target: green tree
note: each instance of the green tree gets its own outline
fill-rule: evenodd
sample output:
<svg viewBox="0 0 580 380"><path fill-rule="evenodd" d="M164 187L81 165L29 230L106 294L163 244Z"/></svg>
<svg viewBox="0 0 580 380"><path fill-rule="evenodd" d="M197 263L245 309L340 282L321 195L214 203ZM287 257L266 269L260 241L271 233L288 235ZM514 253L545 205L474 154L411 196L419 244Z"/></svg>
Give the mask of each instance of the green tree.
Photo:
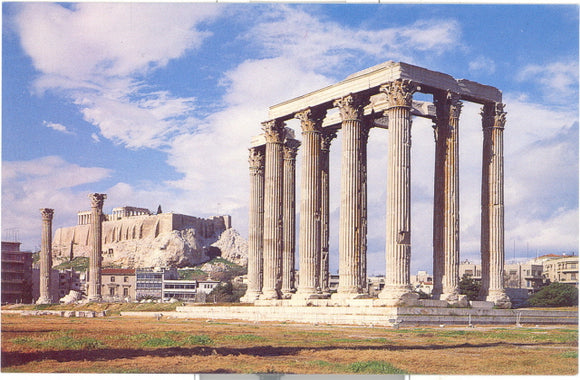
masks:
<svg viewBox="0 0 580 380"><path fill-rule="evenodd" d="M536 293L530 297L528 301L529 305L539 307L549 307L572 306L578 306L578 289L572 285L555 282L549 285L544 287Z"/></svg>
<svg viewBox="0 0 580 380"><path fill-rule="evenodd" d="M460 294L466 295L469 301L477 300L481 286L480 282L474 279L468 274L464 274L459 282Z"/></svg>
<svg viewBox="0 0 580 380"><path fill-rule="evenodd" d="M241 297L245 294L246 286L242 284L234 284L230 281L222 283L215 287L209 294L207 298L207 302L216 302L220 303L227 302L239 302Z"/></svg>

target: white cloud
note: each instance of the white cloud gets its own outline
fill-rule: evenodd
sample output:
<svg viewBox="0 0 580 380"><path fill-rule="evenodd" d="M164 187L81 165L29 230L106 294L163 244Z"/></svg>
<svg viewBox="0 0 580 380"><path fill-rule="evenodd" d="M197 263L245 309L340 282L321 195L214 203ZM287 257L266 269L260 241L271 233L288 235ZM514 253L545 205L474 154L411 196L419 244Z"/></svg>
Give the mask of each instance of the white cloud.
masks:
<svg viewBox="0 0 580 380"><path fill-rule="evenodd" d="M139 80L154 70L164 66L171 60L181 57L188 51L199 48L210 32L196 29L200 23L216 17L222 7L211 5L103 3L87 3L73 4L68 7L56 4L23 4L16 20L23 48L31 58L35 67L41 74L34 84L40 93L47 90L60 91L78 105L86 121L98 127L102 136L130 148L150 147L157 148L164 145L175 134L191 127L191 114L195 110L193 97L182 98L147 86Z"/></svg>
<svg viewBox="0 0 580 380"><path fill-rule="evenodd" d="M18 229L23 242L28 243L33 248L32 242L40 243L40 229L41 219L38 210L46 207L55 209L54 227L70 224L76 222L76 214L79 210L88 208L90 204L86 194L76 188L83 185L98 183L112 174L110 170L96 167L84 167L66 162L61 157L49 156L27 161L2 162L2 230L13 229Z"/></svg>
<svg viewBox="0 0 580 380"><path fill-rule="evenodd" d="M321 73L330 73L354 63L354 67L360 67L361 63L378 60L383 61L385 56L393 60L414 61L421 51L431 54L440 54L450 49L458 47L461 33L459 24L453 20L420 20L408 26L387 28L376 30L367 30L360 28L349 28L334 22L321 20L312 14L290 7L278 7L270 19L255 26L245 37L262 45L263 54L267 57L283 56L294 59L297 65L306 69L315 70Z"/></svg>
<svg viewBox="0 0 580 380"><path fill-rule="evenodd" d="M542 92L546 100L558 103L572 103L577 104L578 100L578 88L579 70L577 57L572 59L539 65L535 64L528 65L521 70L517 77L518 80L524 82L530 81L539 87L540 92Z"/></svg>
<svg viewBox="0 0 580 380"><path fill-rule="evenodd" d="M74 132L70 131L67 127L61 124L52 122L44 121L43 120L43 125L56 131L61 132L67 134L74 134Z"/></svg>
<svg viewBox="0 0 580 380"><path fill-rule="evenodd" d="M136 73L144 73L154 68L166 65L169 60L182 56L187 50L199 47L209 32L195 30L198 23L216 15L220 7L209 5L184 6L177 4L88 3L72 4L69 8L56 4L35 4L24 4L17 20L23 47L32 58L36 68L43 73L62 77L81 82L93 82L101 83L104 78L132 75Z"/></svg>
<svg viewBox="0 0 580 380"><path fill-rule="evenodd" d="M490 75L495 73L496 67L495 62L491 59L487 57L482 56L478 56L468 64L469 72L475 75L480 74L485 74Z"/></svg>

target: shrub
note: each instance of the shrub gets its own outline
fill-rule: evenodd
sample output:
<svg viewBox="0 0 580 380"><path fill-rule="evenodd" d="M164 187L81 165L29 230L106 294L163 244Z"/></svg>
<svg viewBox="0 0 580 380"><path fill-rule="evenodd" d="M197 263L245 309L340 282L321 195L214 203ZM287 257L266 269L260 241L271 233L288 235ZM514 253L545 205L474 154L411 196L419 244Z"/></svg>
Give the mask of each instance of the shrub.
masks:
<svg viewBox="0 0 580 380"><path fill-rule="evenodd" d="M469 301L477 300L481 286L480 282L472 278L470 275L464 274L459 282L460 294L466 295Z"/></svg>
<svg viewBox="0 0 580 380"><path fill-rule="evenodd" d="M573 306L578 306L578 289L572 285L554 282L539 291L530 297L528 301L529 305L537 307L550 307Z"/></svg>

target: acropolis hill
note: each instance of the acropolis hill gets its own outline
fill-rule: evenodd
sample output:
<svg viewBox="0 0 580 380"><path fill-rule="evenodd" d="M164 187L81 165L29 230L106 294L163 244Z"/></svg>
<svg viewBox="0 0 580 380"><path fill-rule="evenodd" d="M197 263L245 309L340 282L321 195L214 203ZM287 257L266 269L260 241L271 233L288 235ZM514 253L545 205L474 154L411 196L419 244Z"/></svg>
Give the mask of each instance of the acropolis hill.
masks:
<svg viewBox="0 0 580 380"><path fill-rule="evenodd" d="M154 213L144 208L126 206L114 208L111 215L106 215L102 225L102 237L103 265L117 265L130 268L139 267L165 267L174 266L181 267L195 265L205 262L216 256L220 256L242 265L247 264L247 243L231 226L231 217L226 215L203 218L169 212ZM56 229L52 246L53 259L57 262L68 260L78 257L88 257L91 249L90 211L78 212L78 222L76 226Z"/></svg>

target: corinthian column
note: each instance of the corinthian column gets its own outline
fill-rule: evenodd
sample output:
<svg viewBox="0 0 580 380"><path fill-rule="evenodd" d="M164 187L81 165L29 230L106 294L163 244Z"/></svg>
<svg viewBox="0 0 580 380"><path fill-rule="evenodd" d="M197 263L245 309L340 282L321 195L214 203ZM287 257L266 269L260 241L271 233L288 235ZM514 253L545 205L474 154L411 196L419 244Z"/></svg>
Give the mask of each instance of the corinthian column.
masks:
<svg viewBox="0 0 580 380"><path fill-rule="evenodd" d="M295 114L301 122L303 145L300 220L299 250L300 254L300 277L296 298L320 298L320 282L321 244L321 221L320 217L321 207L321 169L320 164L321 142L321 125L326 113L326 109L313 109L309 108Z"/></svg>
<svg viewBox="0 0 580 380"><path fill-rule="evenodd" d="M98 302L102 300L101 293L101 272L102 250L102 230L103 212L102 212L104 200L106 199L106 194L93 193L88 195L91 200L91 227L92 233L91 250L89 260L89 277L88 300Z"/></svg>
<svg viewBox="0 0 580 380"><path fill-rule="evenodd" d="M250 188L249 221L248 250L248 287L246 293L242 299L242 302L252 302L259 298L262 291L263 259L263 238L264 216L264 147L254 147L249 150Z"/></svg>
<svg viewBox="0 0 580 380"><path fill-rule="evenodd" d="M451 304L465 306L467 302L466 296L459 294L459 158L458 135L459 119L462 103L457 95L452 93L440 94L435 95L435 102L437 110L436 135L436 152L434 212L434 297L447 301Z"/></svg>
<svg viewBox="0 0 580 380"><path fill-rule="evenodd" d="M363 98L355 95L349 95L335 101L335 105L339 110L342 121L342 135L341 193L339 240L339 284L336 297L341 298L355 298L360 296L362 291L360 279L361 241L361 210L362 206L360 194L361 188L361 140L363 109Z"/></svg>
<svg viewBox="0 0 580 380"><path fill-rule="evenodd" d="M330 167L329 162L330 146L332 141L336 136L336 129L323 129L321 139L321 153L320 157L321 175L321 217L321 251L320 274L320 287L323 294L330 295L329 280L329 243L330 233L329 224L330 202L330 182L329 171Z"/></svg>
<svg viewBox="0 0 580 380"><path fill-rule="evenodd" d="M284 171L283 176L283 241L282 264L282 286L281 291L284 298L289 298L295 291L295 214L296 216L295 207L295 169L296 155L300 144L299 140L287 139L284 149L283 158L284 156L283 167Z"/></svg>
<svg viewBox="0 0 580 380"><path fill-rule="evenodd" d="M266 152L264 196L264 224L263 257L264 265L262 293L259 299L280 299L282 256L283 222L282 202L283 186L283 144L285 136L284 123L278 120L263 122L266 140Z"/></svg>
<svg viewBox="0 0 580 380"><path fill-rule="evenodd" d="M503 103L485 104L482 110L483 141L482 178L482 219L481 226L482 230L481 237L482 271L482 291L481 296L485 296L486 301L494 302L497 307L504 308L511 308L510 298L506 295L503 283L503 275L505 255L504 244L504 213L503 132L506 120L506 114Z"/></svg>
<svg viewBox="0 0 580 380"><path fill-rule="evenodd" d="M411 235L411 117L412 95L415 91L415 86L409 80L397 80L381 87L381 91L385 93L388 107L385 113L389 121L389 133L387 183L386 243L386 268L385 287L378 297L385 300L387 304L402 304L417 299L418 295L412 292L410 281Z"/></svg>
<svg viewBox="0 0 580 380"><path fill-rule="evenodd" d="M48 304L52 303L52 298L50 292L51 279L52 261L52 222L54 210L49 208L40 208L42 219L41 252L40 253L40 296L36 303L39 304Z"/></svg>

